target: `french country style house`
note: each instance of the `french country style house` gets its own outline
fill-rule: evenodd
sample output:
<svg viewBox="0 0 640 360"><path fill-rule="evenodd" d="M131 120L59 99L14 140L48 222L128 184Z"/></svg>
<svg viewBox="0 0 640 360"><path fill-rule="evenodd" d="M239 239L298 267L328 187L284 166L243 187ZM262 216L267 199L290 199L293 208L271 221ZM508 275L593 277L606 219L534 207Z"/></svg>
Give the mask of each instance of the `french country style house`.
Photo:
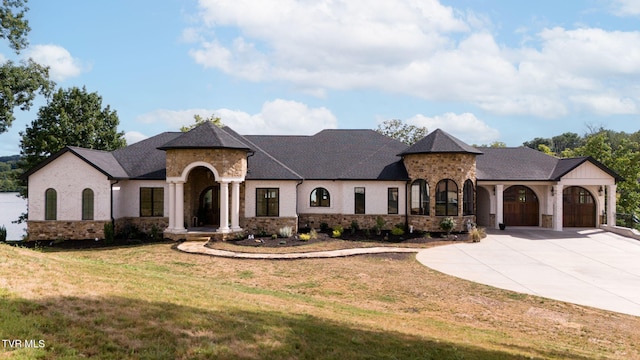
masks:
<svg viewBox="0 0 640 360"><path fill-rule="evenodd" d="M527 148L474 148L438 128L411 147L371 130L324 130L312 136L241 135L232 130L206 123L186 132L165 132L111 153L76 147L66 147L23 175L28 181L28 236L30 240L103 238L105 223L113 223L117 231L126 226L135 226L142 231L161 230L167 239L186 239L189 234L207 232L221 240L241 233L277 233L280 227L319 228L321 223L349 227L354 219L363 228L374 226L377 218L382 217L389 228L400 222L417 230L438 231L442 218L451 217L457 220L459 232L470 221L484 227L532 226L561 230L565 227L598 227L604 223L615 224L616 186L619 176L591 157L561 159Z"/></svg>

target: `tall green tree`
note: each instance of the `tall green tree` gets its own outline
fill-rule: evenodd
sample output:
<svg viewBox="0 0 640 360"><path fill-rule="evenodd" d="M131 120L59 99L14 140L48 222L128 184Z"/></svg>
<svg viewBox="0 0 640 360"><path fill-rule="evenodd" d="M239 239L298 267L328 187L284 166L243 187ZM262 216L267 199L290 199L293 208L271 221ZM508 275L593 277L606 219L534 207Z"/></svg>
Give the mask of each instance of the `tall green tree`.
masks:
<svg viewBox="0 0 640 360"><path fill-rule="evenodd" d="M411 145L425 137L428 133L428 129L425 127L420 127L407 124L401 120L397 119L389 119L391 120L386 120L379 124L375 131L381 134L391 137L408 145Z"/></svg>
<svg viewBox="0 0 640 360"><path fill-rule="evenodd" d="M206 122L211 122L215 125L222 128L224 125L220 117L215 116L215 113L210 116L205 118L198 114L197 114L193 116L194 120L194 124L187 126L182 126L180 129L181 132L187 132L196 127Z"/></svg>
<svg viewBox="0 0 640 360"><path fill-rule="evenodd" d="M625 214L639 215L640 211L640 144L631 140L630 136L618 138L618 136L614 137L616 144L612 145L609 131L601 131L601 132L587 137L583 146L573 149L568 149L562 152L563 157L590 156L594 158L618 173L625 180L617 184L618 199L617 204L617 212Z"/></svg>
<svg viewBox="0 0 640 360"><path fill-rule="evenodd" d="M37 93L49 97L56 84L49 80L48 68L40 65L30 59L17 64L11 61L7 61L0 66L0 133L6 132L15 119L14 114L14 109L29 110ZM2 0L0 7L0 38L8 41L11 48L17 53L28 46L27 34L31 30L25 17L27 9L25 0Z"/></svg>
<svg viewBox="0 0 640 360"><path fill-rule="evenodd" d="M39 109L37 118L29 124L24 132L20 132L21 138L20 146L22 158L18 166L26 171L66 146L79 146L93 149L111 151L126 146L123 132L118 132L119 119L115 110L111 110L109 105L102 107L102 97L95 92L90 93L84 88L74 87L66 90L60 88L53 96L50 102Z"/></svg>

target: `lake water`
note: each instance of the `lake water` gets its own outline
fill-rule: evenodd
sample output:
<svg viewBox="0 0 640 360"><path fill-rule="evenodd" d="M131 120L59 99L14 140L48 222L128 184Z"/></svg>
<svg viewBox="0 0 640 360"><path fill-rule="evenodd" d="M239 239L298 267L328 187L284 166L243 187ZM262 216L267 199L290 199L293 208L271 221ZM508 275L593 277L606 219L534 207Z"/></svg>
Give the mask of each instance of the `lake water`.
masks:
<svg viewBox="0 0 640 360"><path fill-rule="evenodd" d="M11 222L17 220L22 213L26 212L27 208L27 201L17 196L19 193L0 193L0 226L4 225L7 230L7 240L21 240L23 235L26 233L26 223L18 224L14 224Z"/></svg>

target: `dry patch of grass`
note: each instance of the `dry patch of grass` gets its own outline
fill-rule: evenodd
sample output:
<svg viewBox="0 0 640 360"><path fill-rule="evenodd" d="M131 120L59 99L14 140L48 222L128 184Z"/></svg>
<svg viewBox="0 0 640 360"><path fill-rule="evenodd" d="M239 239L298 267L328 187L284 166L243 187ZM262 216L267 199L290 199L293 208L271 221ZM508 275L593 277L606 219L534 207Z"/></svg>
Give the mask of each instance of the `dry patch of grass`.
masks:
<svg viewBox="0 0 640 360"><path fill-rule="evenodd" d="M236 359L290 358L327 359L389 358L416 359L442 358L487 359L536 358L607 358L620 359L639 358L640 318L504 291L454 278L431 270L417 263L413 255L381 255L319 260L261 261L226 259L185 254L172 250L169 244L156 244L136 247L44 253L0 245L0 332L3 338L45 339L46 347L42 349L0 349L0 358L134 358L175 359L221 358Z"/></svg>

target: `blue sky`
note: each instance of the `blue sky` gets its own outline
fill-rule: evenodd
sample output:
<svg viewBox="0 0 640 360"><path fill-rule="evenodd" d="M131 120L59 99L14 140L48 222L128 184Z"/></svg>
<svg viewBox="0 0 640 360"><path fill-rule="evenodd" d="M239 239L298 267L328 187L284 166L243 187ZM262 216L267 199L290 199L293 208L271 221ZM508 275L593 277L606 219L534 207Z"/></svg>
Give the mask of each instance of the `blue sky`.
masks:
<svg viewBox="0 0 640 360"><path fill-rule="evenodd" d="M500 141L515 147L535 137L549 137L569 131L584 134L590 125L630 132L640 131L640 4L635 0L534 1L488 0L200 0L127 1L29 0L30 47L17 56L4 46L0 48L0 61L30 57L51 67L51 75L60 87L83 86L102 95L104 104L119 112L120 126L130 143L164 131L174 131L193 121L193 115L219 115L223 122L242 134L312 134L324 128L375 128L382 120L396 118L433 130L439 127L474 145ZM19 134L34 118L44 99L38 99L31 112L16 112L17 120L8 133L0 134L0 156L19 153Z"/></svg>

